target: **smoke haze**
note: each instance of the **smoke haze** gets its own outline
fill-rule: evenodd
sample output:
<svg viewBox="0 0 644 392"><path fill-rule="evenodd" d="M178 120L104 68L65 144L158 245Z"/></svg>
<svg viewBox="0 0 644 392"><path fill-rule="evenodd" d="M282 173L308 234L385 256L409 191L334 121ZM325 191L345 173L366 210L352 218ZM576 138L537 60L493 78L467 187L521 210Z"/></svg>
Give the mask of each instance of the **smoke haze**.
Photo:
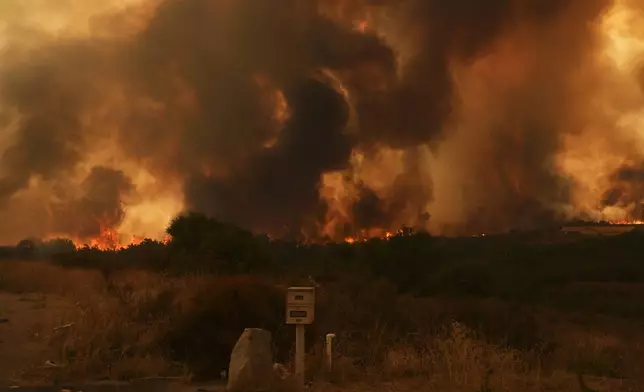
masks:
<svg viewBox="0 0 644 392"><path fill-rule="evenodd" d="M27 236L69 235L81 239L94 238L104 227L117 228L122 235L160 237L171 216L184 210L195 210L275 236L326 236L341 238L361 232L377 235L409 224L442 234L463 234L529 228L573 218L629 220L641 219L642 165L644 154L644 93L640 55L644 53L644 2L637 0L310 0L111 0L100 6L78 1L5 0L0 7L0 197L0 241L11 242Z"/></svg>

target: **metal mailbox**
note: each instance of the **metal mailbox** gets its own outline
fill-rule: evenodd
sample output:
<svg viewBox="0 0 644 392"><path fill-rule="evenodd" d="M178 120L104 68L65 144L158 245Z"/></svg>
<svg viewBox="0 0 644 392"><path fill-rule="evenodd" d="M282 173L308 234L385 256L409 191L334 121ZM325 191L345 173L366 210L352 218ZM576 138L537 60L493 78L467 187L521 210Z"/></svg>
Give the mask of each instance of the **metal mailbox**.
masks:
<svg viewBox="0 0 644 392"><path fill-rule="evenodd" d="M310 324L314 321L315 311L315 287L291 287L287 289L286 318L286 324Z"/></svg>

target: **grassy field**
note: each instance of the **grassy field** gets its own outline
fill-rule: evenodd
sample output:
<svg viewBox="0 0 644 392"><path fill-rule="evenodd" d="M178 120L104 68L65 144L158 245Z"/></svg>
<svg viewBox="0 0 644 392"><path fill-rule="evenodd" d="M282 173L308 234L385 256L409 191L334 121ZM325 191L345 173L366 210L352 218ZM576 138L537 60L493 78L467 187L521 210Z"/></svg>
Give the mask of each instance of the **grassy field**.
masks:
<svg viewBox="0 0 644 392"><path fill-rule="evenodd" d="M638 391L644 384L644 331L640 318L597 312L596 306L625 306L624 302L640 302L644 286L634 283L576 283L543 295L551 299L538 303L486 297L417 297L400 293L388 281L351 275L320 284L316 324L308 330L308 377L322 389L339 390L516 391L580 391L579 374L590 388L600 391ZM10 381L38 383L82 379L137 379L154 376L173 377L185 380L215 378L226 365L230 349L245 326L269 328L274 335L276 360L291 366L293 330L283 324L283 290L289 285L307 282L246 275L190 275L174 276L148 270L122 269L113 271L61 267L45 261L0 261L0 291L27 305L0 316L13 319L25 318L23 313L39 310L30 321L39 332L30 334L30 342L43 348L26 354L18 342L3 349L4 369L14 366ZM330 331L337 335L333 370L329 371L324 364L322 336ZM49 359L55 366L42 366Z"/></svg>

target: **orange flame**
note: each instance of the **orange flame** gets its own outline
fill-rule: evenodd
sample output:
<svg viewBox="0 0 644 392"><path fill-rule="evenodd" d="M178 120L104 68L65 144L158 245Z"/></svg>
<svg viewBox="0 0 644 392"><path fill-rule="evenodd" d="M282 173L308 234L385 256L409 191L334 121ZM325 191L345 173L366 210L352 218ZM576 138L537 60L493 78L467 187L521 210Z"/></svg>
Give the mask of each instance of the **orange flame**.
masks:
<svg viewBox="0 0 644 392"><path fill-rule="evenodd" d="M388 231L383 233L382 232L377 234L372 231L371 233L367 232L361 235L357 236L348 236L344 238L344 242L348 244L354 244L360 242L365 242L371 239L378 238L384 240L388 240L396 236L405 235L405 233L402 229L394 233Z"/></svg>
<svg viewBox="0 0 644 392"><path fill-rule="evenodd" d="M608 222L609 224L616 225L640 225L644 224L644 221L642 220L615 220L617 221L612 221Z"/></svg>
<svg viewBox="0 0 644 392"><path fill-rule="evenodd" d="M369 22L366 20L359 20L354 22L354 29L364 34L369 27Z"/></svg>
<svg viewBox="0 0 644 392"><path fill-rule="evenodd" d="M106 223L108 219L104 218L98 220L99 230L99 234L90 238L82 238L76 237L70 238L76 247L78 249L87 247L103 251L114 251L124 249L133 246L139 245L146 240L146 237L137 235L127 235L119 232L118 228L110 226ZM171 241L172 237L167 233L159 242L167 244ZM54 239L55 236L49 237Z"/></svg>

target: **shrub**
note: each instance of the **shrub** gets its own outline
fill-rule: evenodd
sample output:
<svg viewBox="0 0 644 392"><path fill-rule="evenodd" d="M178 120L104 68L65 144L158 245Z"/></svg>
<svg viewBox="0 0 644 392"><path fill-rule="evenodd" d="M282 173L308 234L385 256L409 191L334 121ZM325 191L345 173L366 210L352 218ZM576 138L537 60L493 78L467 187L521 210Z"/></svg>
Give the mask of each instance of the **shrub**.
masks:
<svg viewBox="0 0 644 392"><path fill-rule="evenodd" d="M245 328L262 328L272 332L277 356L283 358L289 350L291 341L284 323L285 307L283 290L257 280L240 277L219 279L196 291L181 313L172 322L173 327L161 340L162 346L167 347L171 358L185 362L197 377L205 377L218 374L220 370L227 368L231 350Z"/></svg>

